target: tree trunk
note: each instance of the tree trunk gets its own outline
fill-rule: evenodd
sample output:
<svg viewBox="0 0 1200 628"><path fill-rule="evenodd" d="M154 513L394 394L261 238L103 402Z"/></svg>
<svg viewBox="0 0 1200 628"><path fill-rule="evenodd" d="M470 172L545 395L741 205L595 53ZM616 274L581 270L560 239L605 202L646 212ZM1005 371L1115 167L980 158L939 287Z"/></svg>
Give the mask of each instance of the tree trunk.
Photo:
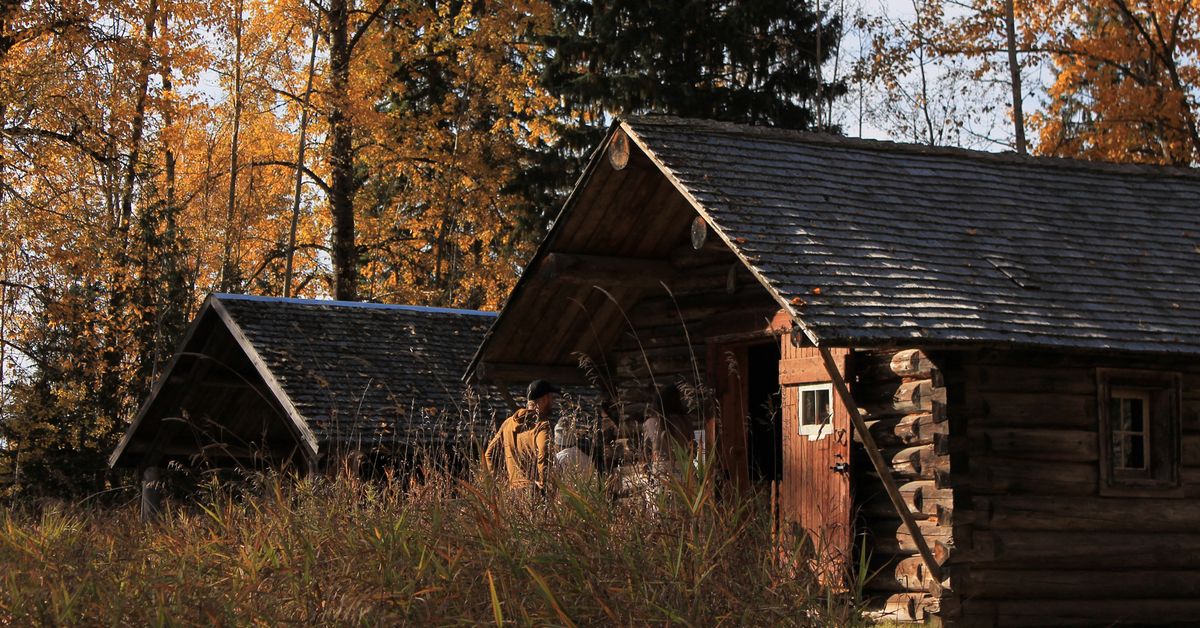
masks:
<svg viewBox="0 0 1200 628"><path fill-rule="evenodd" d="M176 183L176 158L172 146L172 137L170 132L174 118L171 69L171 61L169 55L165 55L161 61L160 74L163 93L162 115L163 119L163 129L160 139L164 155L164 184L165 202L162 207L165 223L163 227L165 236L173 241L177 232ZM151 366L150 381L157 381L160 367L166 363L168 356L164 353L170 350L166 345L165 312L182 304L173 300L183 296L172 290L166 296L165 302L154 308L145 307L143 325L152 325L155 331L151 348ZM167 40L169 31L169 12L164 9L160 17L160 37ZM170 276L169 280L174 285L175 278Z"/></svg>
<svg viewBox="0 0 1200 628"><path fill-rule="evenodd" d="M330 187L329 200L332 222L334 289L335 297L340 300L357 300L358 258L355 237L353 151L351 122L348 117L351 46L349 34L349 11L348 0L331 0L328 11L330 49L329 53L331 102L329 114L330 136L329 160L330 170Z"/></svg>
<svg viewBox="0 0 1200 628"><path fill-rule="evenodd" d="M131 124L131 132L128 156L122 189L117 229L122 238L122 247L128 243L124 241L128 232L132 214L133 197L141 146L144 132L145 112L148 98L150 70L153 56L153 42L158 9L157 0L150 0L144 22L143 55L139 62L138 80L134 114Z"/></svg>
<svg viewBox="0 0 1200 628"><path fill-rule="evenodd" d="M4 413L7 406L7 389L5 375L6 371L5 369L7 356L6 352L8 308L8 286L4 284L0 284L0 425L5 419ZM8 277L6 273L0 276L1 277Z"/></svg>
<svg viewBox="0 0 1200 628"><path fill-rule="evenodd" d="M163 138L164 156L165 196L166 204L169 210L174 210L176 197L176 158L170 140ZM173 85L172 81L170 60L169 57L162 59L161 78L164 97L163 114L164 132L169 131L173 124L173 113L174 97L172 93ZM161 17L161 36L165 39L168 33L169 14L163 10ZM173 211L168 211L168 228L174 227L175 215ZM170 133L164 133L169 138Z"/></svg>
<svg viewBox="0 0 1200 628"><path fill-rule="evenodd" d="M301 197L305 159L310 98L312 92L317 48L319 39L319 24L314 24L306 84L303 96L296 161L292 214L288 241L284 280L283 297L291 297L291 291L297 232L301 203Z"/></svg>
<svg viewBox="0 0 1200 628"><path fill-rule="evenodd" d="M1013 0L1005 0L1005 25L1006 29L1008 61L1010 67L1016 150L1020 154L1027 154L1027 148L1024 125L1022 89L1020 71L1017 55L1014 8Z"/></svg>
<svg viewBox="0 0 1200 628"><path fill-rule="evenodd" d="M149 92L149 79L154 53L154 41L158 10L157 0L149 0L144 19L141 57L138 63L135 103L130 135L126 166L119 192L119 206L113 242L113 271L109 279L108 316L102 353L103 368L98 393L101 408L115 416L120 412L121 363L127 348L121 337L127 315L128 290L127 286L129 235L133 212L133 201L144 131L146 110Z"/></svg>
<svg viewBox="0 0 1200 628"><path fill-rule="evenodd" d="M240 121L242 110L242 40L243 0L237 0L234 21L234 48L233 123L228 184L226 227L221 276L221 290L227 292L235 289L237 282L237 271L233 256L233 244L235 229L234 223L236 216L236 194L239 162Z"/></svg>

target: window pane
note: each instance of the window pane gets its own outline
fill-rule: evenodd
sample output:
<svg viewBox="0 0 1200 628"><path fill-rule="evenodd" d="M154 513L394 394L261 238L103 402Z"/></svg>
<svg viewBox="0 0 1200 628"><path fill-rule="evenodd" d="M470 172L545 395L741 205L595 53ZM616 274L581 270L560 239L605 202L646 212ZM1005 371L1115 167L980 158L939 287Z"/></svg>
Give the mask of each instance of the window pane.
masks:
<svg viewBox="0 0 1200 628"><path fill-rule="evenodd" d="M1114 445L1119 442L1120 444L1120 456L1116 458L1118 468L1137 470L1144 470L1146 467L1145 463L1144 448L1145 443L1143 435L1137 434L1125 434L1114 439Z"/></svg>
<svg viewBox="0 0 1200 628"><path fill-rule="evenodd" d="M1113 453L1114 467L1118 469L1135 470L1146 470L1145 449L1145 436L1141 434L1118 433L1114 435L1113 444Z"/></svg>
<svg viewBox="0 0 1200 628"><path fill-rule="evenodd" d="M1145 436L1141 434L1129 436L1129 463L1127 467L1137 469L1146 469L1145 450Z"/></svg>
<svg viewBox="0 0 1200 628"><path fill-rule="evenodd" d="M1144 431L1144 418L1145 414L1144 401L1138 397L1125 400L1128 405L1128 427L1124 428L1133 431L1140 432Z"/></svg>
<svg viewBox="0 0 1200 628"><path fill-rule="evenodd" d="M828 423L830 419L830 392L825 389L816 391L816 413L815 418L817 423L821 424Z"/></svg>
<svg viewBox="0 0 1200 628"><path fill-rule="evenodd" d="M831 403L831 391L827 388L812 388L800 391L799 396L799 426L815 426L830 423Z"/></svg>

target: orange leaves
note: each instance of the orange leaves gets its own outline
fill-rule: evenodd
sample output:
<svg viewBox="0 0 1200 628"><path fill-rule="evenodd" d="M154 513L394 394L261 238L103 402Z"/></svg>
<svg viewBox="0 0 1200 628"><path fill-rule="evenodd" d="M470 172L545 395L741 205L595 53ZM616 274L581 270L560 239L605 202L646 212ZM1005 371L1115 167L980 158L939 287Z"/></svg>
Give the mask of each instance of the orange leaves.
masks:
<svg viewBox="0 0 1200 628"><path fill-rule="evenodd" d="M1105 3L1031 2L1024 6L1025 28L1035 35L1040 48L1053 51L1049 56L1056 72L1045 111L1030 118L1039 136L1039 151L1047 154L1114 161L1130 161L1187 165L1200 158L1200 136L1196 129L1196 114L1188 98L1200 85L1195 59L1200 47L1200 10L1187 0L1120 0Z"/></svg>

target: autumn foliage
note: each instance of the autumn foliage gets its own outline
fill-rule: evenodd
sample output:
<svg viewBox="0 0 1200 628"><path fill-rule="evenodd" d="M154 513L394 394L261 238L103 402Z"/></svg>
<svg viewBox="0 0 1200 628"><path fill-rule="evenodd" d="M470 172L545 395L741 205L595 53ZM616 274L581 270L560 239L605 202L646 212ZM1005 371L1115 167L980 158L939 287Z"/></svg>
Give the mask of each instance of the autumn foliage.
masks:
<svg viewBox="0 0 1200 628"><path fill-rule="evenodd" d="M491 308L500 306L603 126L615 114L655 111L780 126L838 128L832 109L845 90L841 37L848 18L799 0L717 3L566 0L0 0L0 367L0 486L17 477L52 490L73 485L106 487L102 463L206 293L215 291ZM1200 9L1187 0L1011 0L1015 41L1006 38L1006 0L913 0L913 20L857 20L870 38L852 80L879 87L880 124L915 142L969 144L971 120L992 119L1011 105L1008 57L1015 56L1026 76L1040 72L1052 80L1026 83L1022 93L1031 110L1024 121L1037 154L1192 166L1200 155L1195 98L1200 85Z"/></svg>
<svg viewBox="0 0 1200 628"><path fill-rule="evenodd" d="M857 62L856 80L879 87L877 101L867 105L878 125L920 143L994 147L1011 143L1017 120L1010 118L995 129L996 111L1012 111L1010 53L1017 59L1018 71L1024 78L1020 89L1027 112L1023 123L1034 144L1031 152L1063 157L1190 166L1200 158L1200 135L1197 130L1196 96L1200 86L1200 7L1187 0L1102 0L1094 3L1065 0L973 0L966 2L911 0L913 15L906 18L863 17L856 22L868 46ZM1005 22L1011 3L1015 37L1008 41Z"/></svg>
<svg viewBox="0 0 1200 628"><path fill-rule="evenodd" d="M547 134L549 94L538 84L533 34L550 18L544 2L273 1L195 2L188 0L49 0L0 5L0 275L0 382L4 450L18 457L0 466L0 474L63 474L58 483L69 484L71 471L47 459L109 450L204 294L213 290L496 308L538 234L512 230L518 205L506 188L527 147ZM79 460L78 469L99 469L98 460Z"/></svg>

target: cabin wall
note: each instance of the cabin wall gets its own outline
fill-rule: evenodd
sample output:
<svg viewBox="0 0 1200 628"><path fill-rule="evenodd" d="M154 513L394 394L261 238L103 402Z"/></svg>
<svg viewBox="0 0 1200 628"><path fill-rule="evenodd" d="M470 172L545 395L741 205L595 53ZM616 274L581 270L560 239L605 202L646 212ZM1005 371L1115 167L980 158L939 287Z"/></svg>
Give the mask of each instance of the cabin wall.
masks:
<svg viewBox="0 0 1200 628"><path fill-rule="evenodd" d="M951 425L946 405L947 398L942 369L920 349L861 350L853 352L849 381L854 398L866 415L868 427L885 460L890 463L891 475L937 561L946 562L955 550L955 508L950 478L951 460ZM922 621L949 603L951 593L929 575L910 532L886 494L883 483L863 450L862 438L856 432L852 452L854 476L852 480L854 509L856 514L856 546L864 541L873 578L866 582L864 592L872 602L870 610L880 618L895 621Z"/></svg>
<svg viewBox="0 0 1200 628"><path fill-rule="evenodd" d="M945 370L954 443L966 447L952 462L957 553L951 554L952 587L961 604L962 625L1022 625L1191 622L1200 616L1200 525L1200 362L1069 356L1064 354L985 351L936 356ZM1174 496L1126 497L1101 496L1097 368L1143 369L1182 372L1180 475L1182 487Z"/></svg>
<svg viewBox="0 0 1200 628"><path fill-rule="evenodd" d="M626 432L637 429L650 407L657 411L664 402L671 421L678 430L677 437L687 436L683 431L703 428L707 410L705 406L709 376L708 351L716 336L728 336L731 331L759 330L763 342L770 342L771 338L763 334L778 307L757 281L724 246L700 251L685 250L672 256L671 262L684 276L666 287L643 291L608 315L623 317L624 330L609 352L602 357L592 359L591 374L598 376L607 393L619 402L620 413L626 420Z"/></svg>

